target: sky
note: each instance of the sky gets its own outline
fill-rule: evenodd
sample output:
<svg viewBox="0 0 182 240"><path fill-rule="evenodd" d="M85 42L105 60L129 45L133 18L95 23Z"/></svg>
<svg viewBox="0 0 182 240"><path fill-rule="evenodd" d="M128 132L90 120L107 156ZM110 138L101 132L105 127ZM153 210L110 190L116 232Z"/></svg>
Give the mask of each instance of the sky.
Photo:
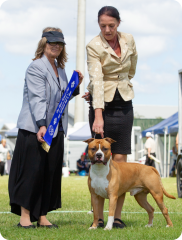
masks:
<svg viewBox="0 0 182 240"><path fill-rule="evenodd" d="M116 0L86 0L86 45L93 38L98 35L100 31L97 20L97 15L100 8L107 5L116 7L119 10L122 21L117 31L133 34L135 40L138 54L138 62L135 77L131 80L134 86L135 96L133 100L133 104L158 105L178 105L178 70L182 68L182 6L175 0L124 0L120 1ZM65 37L66 47L68 54L68 61L66 65L66 72L69 80L73 71L76 67L76 45L77 23L77 0L5 0L7 1L0 0L0 94L1 98L0 103L0 127L6 123L16 123L22 104L25 71L31 62L35 52L38 42L41 37L43 29L48 26L57 27L61 28ZM86 66L85 69L85 87L88 85L89 79Z"/></svg>

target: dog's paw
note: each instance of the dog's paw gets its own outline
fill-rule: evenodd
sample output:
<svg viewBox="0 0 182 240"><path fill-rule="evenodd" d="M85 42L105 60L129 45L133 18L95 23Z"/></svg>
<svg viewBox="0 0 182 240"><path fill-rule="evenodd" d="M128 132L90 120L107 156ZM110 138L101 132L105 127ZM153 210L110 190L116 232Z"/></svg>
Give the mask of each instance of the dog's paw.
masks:
<svg viewBox="0 0 182 240"><path fill-rule="evenodd" d="M86 213L88 214L93 214L93 211L89 211L89 212Z"/></svg>
<svg viewBox="0 0 182 240"><path fill-rule="evenodd" d="M91 227L93 226L89 227L88 231L89 230L95 229L94 230L98 228L96 227Z"/></svg>
<svg viewBox="0 0 182 240"><path fill-rule="evenodd" d="M166 225L166 228L173 227L173 225Z"/></svg>
<svg viewBox="0 0 182 240"><path fill-rule="evenodd" d="M107 226L103 229L106 230L112 230L112 226Z"/></svg>
<svg viewBox="0 0 182 240"><path fill-rule="evenodd" d="M153 224L148 224L146 225L144 226L146 227L153 227Z"/></svg>
<svg viewBox="0 0 182 240"><path fill-rule="evenodd" d="M111 230L113 225L114 220L114 216L108 216L108 221L106 227L105 226L104 230Z"/></svg>

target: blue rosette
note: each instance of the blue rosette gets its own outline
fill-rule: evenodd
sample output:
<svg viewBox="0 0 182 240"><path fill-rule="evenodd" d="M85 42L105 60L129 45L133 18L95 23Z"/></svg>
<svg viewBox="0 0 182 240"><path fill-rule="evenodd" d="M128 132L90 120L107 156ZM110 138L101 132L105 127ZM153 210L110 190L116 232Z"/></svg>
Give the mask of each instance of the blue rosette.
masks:
<svg viewBox="0 0 182 240"><path fill-rule="evenodd" d="M42 148L47 152L49 152L54 134L60 119L64 111L64 110L70 99L72 94L78 85L79 83L79 77L78 72L74 71L70 81L67 86L66 90L65 90L63 95L58 105L51 121L43 138L45 142L42 143Z"/></svg>

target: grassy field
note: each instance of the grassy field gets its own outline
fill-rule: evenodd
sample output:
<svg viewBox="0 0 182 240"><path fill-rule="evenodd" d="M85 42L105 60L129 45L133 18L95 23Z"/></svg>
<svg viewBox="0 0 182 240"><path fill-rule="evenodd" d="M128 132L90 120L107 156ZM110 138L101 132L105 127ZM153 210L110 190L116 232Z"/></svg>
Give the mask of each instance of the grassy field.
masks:
<svg viewBox="0 0 182 240"><path fill-rule="evenodd" d="M15 215L11 214L0 213L0 232L5 239L12 240L37 240L81 239L111 239L134 240L148 240L153 239L160 240L177 239L181 235L182 229L182 199L178 198L175 200L164 197L164 201L166 206L171 213L169 214L174 226L173 228L166 228L166 222L162 214L158 213L160 211L152 197L148 195L149 202L155 209L156 214L154 216L154 224L152 228L147 228L143 227L148 223L148 216L145 212L136 202L134 198L127 194L124 206L123 208L122 219L127 225L127 229L113 229L110 231L104 231L103 229L91 230L87 230L93 220L93 215L90 215L86 212L80 213L76 212L70 213L49 213L48 218L51 222L59 225L59 229L22 229L15 227L19 221L19 217ZM62 209L57 209L63 211L90 211L90 196L87 185L87 177L72 176L68 178L63 178L62 185ZM8 193L8 176L0 177L0 212L6 212L10 211ZM176 184L176 178L170 178L168 179L162 179L165 188L167 192L177 197ZM108 211L108 200L106 200L105 206L105 210ZM108 214L106 211L105 216L105 222L106 224Z"/></svg>

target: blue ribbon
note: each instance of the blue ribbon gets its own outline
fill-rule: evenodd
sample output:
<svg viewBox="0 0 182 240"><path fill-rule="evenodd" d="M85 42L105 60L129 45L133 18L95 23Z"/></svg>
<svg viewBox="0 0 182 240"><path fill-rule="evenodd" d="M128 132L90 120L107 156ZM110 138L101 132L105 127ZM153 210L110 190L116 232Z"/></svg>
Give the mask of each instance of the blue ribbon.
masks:
<svg viewBox="0 0 182 240"><path fill-rule="evenodd" d="M79 77L78 72L74 71L70 81L59 103L51 121L47 129L46 133L43 138L48 145L51 146L52 141L54 134L55 131L64 110L69 101L70 98L76 87L78 86L79 82Z"/></svg>

